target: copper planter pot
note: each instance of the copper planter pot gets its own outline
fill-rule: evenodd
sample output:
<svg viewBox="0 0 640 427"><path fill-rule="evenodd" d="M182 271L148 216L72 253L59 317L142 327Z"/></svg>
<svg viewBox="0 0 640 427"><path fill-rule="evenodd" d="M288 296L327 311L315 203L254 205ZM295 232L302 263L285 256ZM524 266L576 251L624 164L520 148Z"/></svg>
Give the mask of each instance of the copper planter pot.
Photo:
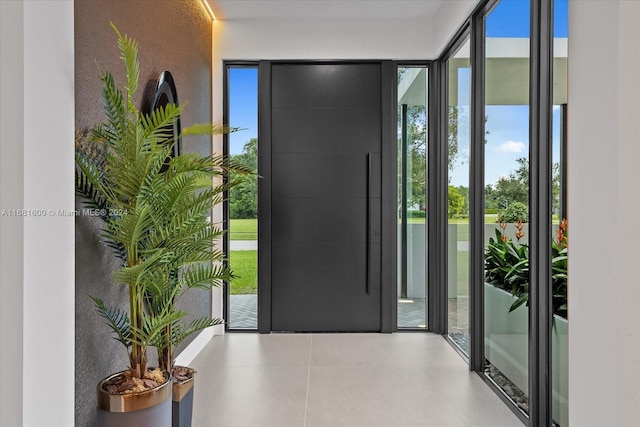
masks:
<svg viewBox="0 0 640 427"><path fill-rule="evenodd" d="M171 379L156 388L142 392L122 394L112 394L103 389L103 384L113 378L127 371L123 371L110 376L101 381L97 386L98 398L98 413L97 419L99 427L171 427L171 405L172 383ZM164 376L169 377L168 372Z"/></svg>

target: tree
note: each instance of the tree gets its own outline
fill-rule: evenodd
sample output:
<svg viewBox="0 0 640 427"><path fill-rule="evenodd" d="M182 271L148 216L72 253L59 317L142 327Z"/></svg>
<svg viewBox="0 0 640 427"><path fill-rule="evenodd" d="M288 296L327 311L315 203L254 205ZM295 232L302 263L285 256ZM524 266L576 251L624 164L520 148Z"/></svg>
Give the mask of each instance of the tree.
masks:
<svg viewBox="0 0 640 427"><path fill-rule="evenodd" d="M426 110L424 106L408 106L407 111L407 131L409 163L408 164L410 191L408 198L408 204L411 206L418 206L420 210L425 210L426 184L427 186L426 173L427 153L426 134L427 130L426 115ZM461 115L457 106L449 106L448 111L448 167L450 171L454 169L459 156L458 142L459 122Z"/></svg>
<svg viewBox="0 0 640 427"><path fill-rule="evenodd" d="M421 210L426 210L427 164L427 120L426 107L422 105L407 105L407 153L408 151L406 184L408 187L407 202L408 206L414 206ZM459 111L458 106L448 106L448 170L453 170L459 157L458 140L459 126L467 123L467 113ZM407 68L398 68L397 83L401 82L407 72ZM402 117L398 113L398 129L402 127ZM401 159L399 155L398 171L402 170ZM405 180L399 179L399 186Z"/></svg>
<svg viewBox="0 0 640 427"><path fill-rule="evenodd" d="M493 185L490 184L485 186L484 195L484 199L485 209L499 209L500 207L497 197L495 189L494 190Z"/></svg>
<svg viewBox="0 0 640 427"><path fill-rule="evenodd" d="M450 105L448 108L448 121L447 144L448 167L449 171L453 171L456 167L456 163L459 159L459 149L458 145L459 127L461 126L468 127L468 113L464 110L461 112L458 105Z"/></svg>
<svg viewBox="0 0 640 427"><path fill-rule="evenodd" d="M506 177L501 177L494 185L487 185L485 192L485 204L486 208L506 209L511 203L518 202L528 206L529 188L529 162L527 158L517 158L518 167ZM552 169L552 199L554 212L558 211L561 181L560 174L560 164L554 163Z"/></svg>
<svg viewBox="0 0 640 427"><path fill-rule="evenodd" d="M462 215L468 215L469 213L469 188L464 186L459 186L458 185L457 190L462 197L464 202L463 206Z"/></svg>
<svg viewBox="0 0 640 427"><path fill-rule="evenodd" d="M449 185L448 188L448 214L449 218L456 217L462 215L464 211L465 201L464 197L456 187Z"/></svg>
<svg viewBox="0 0 640 427"><path fill-rule="evenodd" d="M499 208L506 208L510 204L514 202L519 202L528 205L529 181L529 166L527 158L518 158L516 160L519 166L515 171L511 172L509 177L500 177L494 186L496 191L496 198L498 202Z"/></svg>
<svg viewBox="0 0 640 427"><path fill-rule="evenodd" d="M234 219L246 219L257 218L258 214L258 195L257 176L253 175L233 175L230 177L232 181L238 180L241 182L229 191L229 201L230 217ZM242 153L232 156L232 160L253 170L257 170L258 162L258 142L257 138L251 138L243 147Z"/></svg>
<svg viewBox="0 0 640 427"><path fill-rule="evenodd" d="M408 157L409 155L407 184L410 190L408 193L408 206L416 206L421 210L426 210L426 170L427 154L426 133L427 129L426 116L426 110L424 106L409 106L407 110L407 131Z"/></svg>

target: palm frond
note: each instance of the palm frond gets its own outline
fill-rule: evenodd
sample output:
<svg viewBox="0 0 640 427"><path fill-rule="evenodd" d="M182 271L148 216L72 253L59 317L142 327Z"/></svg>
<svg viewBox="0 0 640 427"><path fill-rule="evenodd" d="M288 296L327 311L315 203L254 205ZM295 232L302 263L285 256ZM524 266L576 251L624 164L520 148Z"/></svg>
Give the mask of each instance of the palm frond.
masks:
<svg viewBox="0 0 640 427"><path fill-rule="evenodd" d="M112 281L118 283L132 287L136 287L143 291L145 282L142 276L154 268L157 263L163 263L163 258L171 256L165 252L167 251L157 250L148 256L148 257L137 264L130 266L124 266L112 273Z"/></svg>
<svg viewBox="0 0 640 427"><path fill-rule="evenodd" d="M100 216L103 221L108 221L107 211L108 205L106 199L88 179L85 174L78 170L75 170L75 186L76 194L80 196L87 207L94 209L101 213L103 212L106 214Z"/></svg>
<svg viewBox="0 0 640 427"><path fill-rule="evenodd" d="M160 142L165 143L169 142L172 145L176 142L172 140L173 135L173 131L168 131L167 127L174 124L180 116L183 109L183 105L169 104L165 106L161 106L155 109L149 114L142 114L140 117L140 123L145 132L145 136L156 143Z"/></svg>
<svg viewBox="0 0 640 427"><path fill-rule="evenodd" d="M102 94L104 111L107 117L107 121L110 135L105 132L104 136L109 136L103 140L112 146L117 139L112 137L116 135L121 135L126 131L127 125L127 110L124 103L122 92L119 90L111 73L106 72L102 75L103 89Z"/></svg>
<svg viewBox="0 0 640 427"><path fill-rule="evenodd" d="M176 346L186 339L189 335L207 328L213 326L219 325L224 323L223 319L217 318L212 318L202 317L192 321L186 326L179 324L173 326L172 329L171 341L171 345Z"/></svg>
<svg viewBox="0 0 640 427"><path fill-rule="evenodd" d="M111 327L115 335L115 339L124 345L128 349L131 345L131 322L126 312L118 308L107 308L102 300L94 296L90 296L95 305L97 311L103 318L107 320L107 324Z"/></svg>
<svg viewBox="0 0 640 427"><path fill-rule="evenodd" d="M133 98L138 88L139 74L138 47L137 42L128 35L122 35L113 22L109 22L118 36L118 44L121 55L126 67L126 88L129 113L135 113L137 110L133 102Z"/></svg>
<svg viewBox="0 0 640 427"><path fill-rule="evenodd" d="M145 348L157 340L162 334L165 328L171 325L187 315L182 311L171 311L173 312L160 313L156 313L152 316L148 315L143 316L142 327L140 328L131 326L131 341Z"/></svg>
<svg viewBox="0 0 640 427"><path fill-rule="evenodd" d="M224 282L231 279L231 273L229 269L221 265L207 264L198 264L186 269L179 280L183 287L189 289L195 288L207 290L213 286L222 286Z"/></svg>
<svg viewBox="0 0 640 427"><path fill-rule="evenodd" d="M182 129L182 134L186 136L189 135L213 135L226 134L236 132L245 129L237 127L233 127L226 125L206 123L198 123Z"/></svg>

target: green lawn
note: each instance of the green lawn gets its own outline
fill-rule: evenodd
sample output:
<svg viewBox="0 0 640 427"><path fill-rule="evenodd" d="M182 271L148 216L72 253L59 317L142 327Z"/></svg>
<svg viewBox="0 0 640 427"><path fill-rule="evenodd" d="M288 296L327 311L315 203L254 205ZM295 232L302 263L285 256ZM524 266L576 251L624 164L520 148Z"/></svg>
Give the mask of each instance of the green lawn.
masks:
<svg viewBox="0 0 640 427"><path fill-rule="evenodd" d="M257 251L230 251L230 264L233 271L237 278L232 281L231 286L231 294L249 294L257 292ZM231 231L231 240L257 240L257 219L233 219L230 221ZM458 251L457 269L458 281L458 294L463 295L467 293L468 283L468 252L464 251ZM469 235L468 218L452 218L447 221L452 224L458 224L457 230L458 232L457 241L469 241ZM495 223L497 215L491 214L485 216L485 223ZM409 218L409 223L425 223L425 218ZM552 221L556 224L559 220L555 214Z"/></svg>
<svg viewBox="0 0 640 427"><path fill-rule="evenodd" d="M230 266L236 278L231 281L230 291L232 295L245 294L253 294L257 293L257 251L230 251ZM466 295L468 287L468 252L460 250L457 254L457 271L458 295Z"/></svg>
<svg viewBox="0 0 640 427"><path fill-rule="evenodd" d="M253 250L254 251L230 251L230 267L236 277L231 281L230 290L232 295L241 294L255 294L257 291L257 251Z"/></svg>
<svg viewBox="0 0 640 427"><path fill-rule="evenodd" d="M230 240L257 240L257 219L230 219Z"/></svg>
<svg viewBox="0 0 640 427"><path fill-rule="evenodd" d="M257 219L230 219L230 240L257 240ZM464 218L449 218L447 223L456 224L469 224L469 217ZM485 223L496 223L497 214L487 214L485 217ZM425 218L408 218L408 223L425 223ZM553 215L553 223L559 223L558 215ZM461 229L459 226L459 236L460 240L469 240L461 238Z"/></svg>

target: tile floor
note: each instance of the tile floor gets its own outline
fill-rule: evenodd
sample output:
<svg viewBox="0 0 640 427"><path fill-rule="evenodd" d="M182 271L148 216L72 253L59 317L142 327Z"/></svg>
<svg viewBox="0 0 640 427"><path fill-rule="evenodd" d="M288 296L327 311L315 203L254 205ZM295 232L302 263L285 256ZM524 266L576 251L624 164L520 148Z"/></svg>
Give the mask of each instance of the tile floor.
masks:
<svg viewBox="0 0 640 427"><path fill-rule="evenodd" d="M361 427L385 426L390 427L450 426L471 427L519 427L523 425L477 375L469 372L465 363L441 336L424 333L365 334L281 334L230 333L214 337L191 365L200 372L196 378L193 427L271 426L322 427L356 426Z"/></svg>

